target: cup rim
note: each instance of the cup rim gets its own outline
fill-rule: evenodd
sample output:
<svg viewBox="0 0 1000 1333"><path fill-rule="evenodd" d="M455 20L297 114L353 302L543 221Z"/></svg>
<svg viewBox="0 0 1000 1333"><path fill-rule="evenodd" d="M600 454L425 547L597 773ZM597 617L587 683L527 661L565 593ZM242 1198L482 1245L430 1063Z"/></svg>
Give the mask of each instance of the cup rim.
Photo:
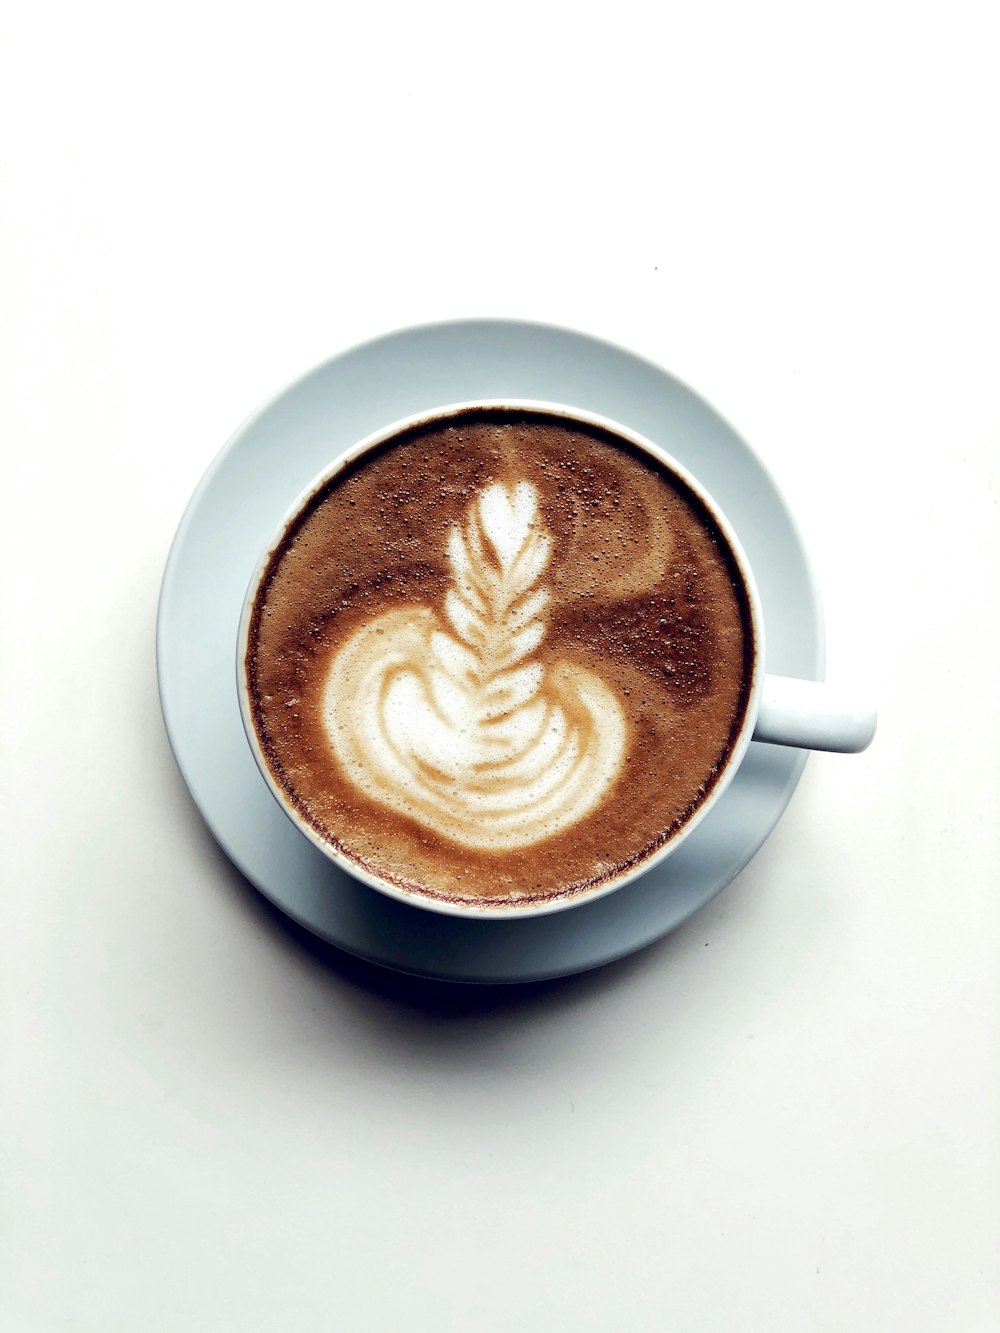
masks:
<svg viewBox="0 0 1000 1333"><path fill-rule="evenodd" d="M306 838L336 865L366 885L405 904L444 915L469 919L506 920L547 915L596 901L628 885L667 858L680 846L716 805L737 772L752 738L764 674L764 621L759 593L748 558L731 524L710 493L687 468L662 447L636 431L607 416L557 402L513 397L498 397L455 402L413 413L381 427L345 450L306 485L285 512L257 561L245 593L238 629L236 663L237 689L243 728L256 765L283 813ZM679 830L639 863L589 888L536 900L473 903L438 897L415 888L406 889L369 871L325 838L297 811L271 771L259 741L250 704L247 657L253 609L271 559L291 525L312 498L357 458L405 431L476 410L521 411L553 416L601 429L645 452L682 481L704 506L724 538L739 571L746 595L754 647L742 723L724 766L704 801Z"/></svg>

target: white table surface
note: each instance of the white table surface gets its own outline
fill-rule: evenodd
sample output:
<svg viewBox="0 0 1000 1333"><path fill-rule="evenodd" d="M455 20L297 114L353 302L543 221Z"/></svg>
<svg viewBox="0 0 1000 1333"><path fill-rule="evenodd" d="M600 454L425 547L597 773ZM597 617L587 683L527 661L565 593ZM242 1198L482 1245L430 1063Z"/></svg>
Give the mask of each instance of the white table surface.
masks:
<svg viewBox="0 0 1000 1333"><path fill-rule="evenodd" d="M987 5L616 5L593 11L555 3L141 7L99 2L5 6L0 44L0 440L3 449L2 708L2 1333L558 1330L969 1333L1000 1327L1000 994L1000 782L997 680L1000 291L995 50ZM169 541L191 490L230 432L263 396L321 358L394 326L477 313L548 320L614 339L662 363L713 400L770 465L801 519L827 601L830 679L868 682L881 707L880 734L863 757L816 756L777 832L730 889L669 939L604 971L528 989L467 990L409 981L356 964L288 927L229 866L206 832L177 774L162 731L153 668L154 607Z"/></svg>

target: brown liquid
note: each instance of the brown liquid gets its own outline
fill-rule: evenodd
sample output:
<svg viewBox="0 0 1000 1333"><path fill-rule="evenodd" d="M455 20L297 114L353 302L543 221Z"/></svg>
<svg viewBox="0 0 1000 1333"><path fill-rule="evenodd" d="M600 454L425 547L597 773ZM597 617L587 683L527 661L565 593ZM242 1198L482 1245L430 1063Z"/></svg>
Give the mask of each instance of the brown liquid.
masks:
<svg viewBox="0 0 1000 1333"><path fill-rule="evenodd" d="M482 409L410 429L355 461L309 499L271 556L252 615L247 659L252 715L272 775L304 820L355 863L402 888L457 901L513 902L575 894L641 863L678 831L706 799L729 755L745 716L753 651L747 595L728 544L701 503L673 473L628 443L589 425L522 411ZM568 828L525 847L490 852L464 846L362 792L339 765L323 723L323 691L332 662L348 641L374 617L393 610L430 608L447 630L443 607L451 581L447 550L450 529L463 523L477 494L496 481L533 484L553 547L544 581L550 593L544 639L532 658L554 673L559 663L586 668L612 690L625 716L627 740L620 772L596 809Z"/></svg>

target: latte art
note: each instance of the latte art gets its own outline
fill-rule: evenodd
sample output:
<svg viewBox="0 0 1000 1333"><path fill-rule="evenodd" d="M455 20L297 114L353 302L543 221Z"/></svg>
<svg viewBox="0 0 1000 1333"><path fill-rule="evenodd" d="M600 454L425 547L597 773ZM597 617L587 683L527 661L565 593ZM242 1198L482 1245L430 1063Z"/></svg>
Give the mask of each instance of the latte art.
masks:
<svg viewBox="0 0 1000 1333"><path fill-rule="evenodd" d="M323 697L323 720L330 743L349 780L367 796L461 845L485 851L503 851L531 845L578 823L601 803L623 768L628 726L616 694L594 672L565 660L542 664L533 658L545 635L544 613L551 596L543 581L553 541L540 519L536 487L522 482L488 485L472 500L464 525L453 525L446 545L451 584L444 598L444 617L428 606L389 611L361 626L345 643L331 665Z"/></svg>

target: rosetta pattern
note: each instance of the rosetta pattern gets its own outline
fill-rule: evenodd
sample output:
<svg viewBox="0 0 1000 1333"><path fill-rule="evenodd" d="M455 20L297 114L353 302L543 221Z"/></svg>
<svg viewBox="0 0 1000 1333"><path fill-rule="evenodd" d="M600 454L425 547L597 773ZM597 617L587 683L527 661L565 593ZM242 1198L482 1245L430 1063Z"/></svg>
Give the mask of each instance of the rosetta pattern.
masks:
<svg viewBox="0 0 1000 1333"><path fill-rule="evenodd" d="M546 633L544 613L551 597L543 579L552 554L552 539L540 518L536 488L523 480L509 487L493 482L474 497L463 526L453 525L446 544L451 579L442 614L427 606L387 612L360 627L339 651L331 667L324 694L324 721L333 751L351 782L372 799L452 841L484 851L507 851L537 842L579 822L600 804L621 771L627 741L624 712L611 689L595 673L565 660L542 662L537 655Z"/></svg>

